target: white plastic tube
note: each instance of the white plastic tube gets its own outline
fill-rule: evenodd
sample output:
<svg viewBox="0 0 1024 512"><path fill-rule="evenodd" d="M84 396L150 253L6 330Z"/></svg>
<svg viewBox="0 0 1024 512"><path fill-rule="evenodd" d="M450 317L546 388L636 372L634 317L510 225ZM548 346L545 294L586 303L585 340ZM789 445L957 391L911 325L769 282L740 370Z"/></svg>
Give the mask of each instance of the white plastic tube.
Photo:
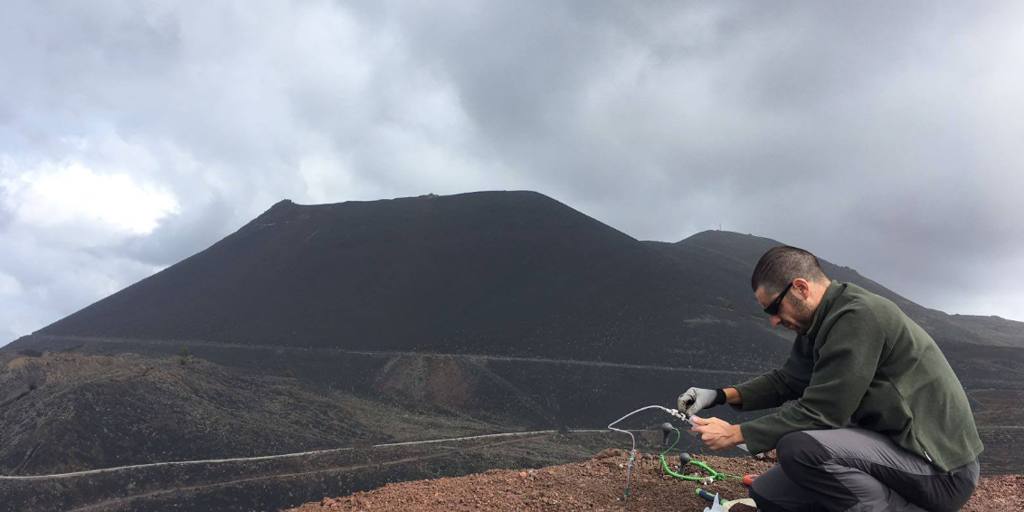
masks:
<svg viewBox="0 0 1024 512"><path fill-rule="evenodd" d="M636 443L634 434L627 430L616 428L615 425L629 417L640 412L651 409L659 409L693 426L693 422L680 413L676 410L657 405L650 405L633 411L609 424L607 428L611 430L627 434L631 437L632 443L632 449L631 454L636 452ZM745 443L735 446L748 453L750 453ZM696 418L694 414L691 418Z"/></svg>

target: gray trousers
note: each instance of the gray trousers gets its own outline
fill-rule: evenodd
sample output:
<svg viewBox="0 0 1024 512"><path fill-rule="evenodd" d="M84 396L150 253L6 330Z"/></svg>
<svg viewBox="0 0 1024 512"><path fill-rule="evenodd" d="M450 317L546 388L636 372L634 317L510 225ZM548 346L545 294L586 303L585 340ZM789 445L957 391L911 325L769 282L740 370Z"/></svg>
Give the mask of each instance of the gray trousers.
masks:
<svg viewBox="0 0 1024 512"><path fill-rule="evenodd" d="M876 432L855 428L792 432L781 438L777 445L779 463L756 479L751 487L750 496L764 512L953 512L960 509L974 491L979 477L979 465L977 460L953 470L951 474L943 473L923 458L904 450L887 437Z"/></svg>

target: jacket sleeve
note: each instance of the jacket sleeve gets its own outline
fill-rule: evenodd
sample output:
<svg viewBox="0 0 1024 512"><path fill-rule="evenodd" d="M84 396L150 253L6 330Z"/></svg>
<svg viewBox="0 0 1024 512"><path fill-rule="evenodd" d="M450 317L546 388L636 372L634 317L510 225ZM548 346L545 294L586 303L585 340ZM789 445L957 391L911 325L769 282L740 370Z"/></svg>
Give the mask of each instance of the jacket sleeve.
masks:
<svg viewBox="0 0 1024 512"><path fill-rule="evenodd" d="M751 453L760 453L774 448L781 437L790 432L844 427L859 405L878 368L885 346L885 334L871 310L856 308L841 313L829 330L818 352L818 361L814 365L809 384L793 406L748 422L741 424L741 431Z"/></svg>
<svg viewBox="0 0 1024 512"><path fill-rule="evenodd" d="M812 346L806 336L800 336L795 340L790 354L781 368L775 369L765 374L737 385L731 386L737 389L742 400L740 404L731 404L732 409L744 411L760 410L779 406L786 402L800 397L808 385L813 367Z"/></svg>

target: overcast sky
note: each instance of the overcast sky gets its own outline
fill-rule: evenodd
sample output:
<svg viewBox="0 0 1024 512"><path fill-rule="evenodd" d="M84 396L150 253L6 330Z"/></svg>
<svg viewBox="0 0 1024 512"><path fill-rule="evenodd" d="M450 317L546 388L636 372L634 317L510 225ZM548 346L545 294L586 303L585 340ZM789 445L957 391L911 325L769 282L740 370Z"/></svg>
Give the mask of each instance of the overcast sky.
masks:
<svg viewBox="0 0 1024 512"><path fill-rule="evenodd" d="M542 192L639 239L674 241L717 226L802 246L835 263L850 266L920 304L951 313L997 315L1024 321L1024 2L707 2L397 1L338 2L307 0L196 2L127 0L104 2L5 2L0 8L0 345L48 324L217 242L284 197L302 204L523 188Z"/></svg>

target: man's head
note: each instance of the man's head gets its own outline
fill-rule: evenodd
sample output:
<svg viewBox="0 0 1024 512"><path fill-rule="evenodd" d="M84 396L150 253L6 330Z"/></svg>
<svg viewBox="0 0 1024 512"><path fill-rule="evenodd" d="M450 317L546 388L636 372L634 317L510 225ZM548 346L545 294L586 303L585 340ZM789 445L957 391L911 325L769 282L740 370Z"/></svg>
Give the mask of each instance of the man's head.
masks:
<svg viewBox="0 0 1024 512"><path fill-rule="evenodd" d="M759 260L752 275L751 284L756 298L769 315L772 326L782 325L800 334L806 334L812 323L814 314L830 282L821 269L817 259L813 254L804 250L788 246L780 246L767 251Z"/></svg>

